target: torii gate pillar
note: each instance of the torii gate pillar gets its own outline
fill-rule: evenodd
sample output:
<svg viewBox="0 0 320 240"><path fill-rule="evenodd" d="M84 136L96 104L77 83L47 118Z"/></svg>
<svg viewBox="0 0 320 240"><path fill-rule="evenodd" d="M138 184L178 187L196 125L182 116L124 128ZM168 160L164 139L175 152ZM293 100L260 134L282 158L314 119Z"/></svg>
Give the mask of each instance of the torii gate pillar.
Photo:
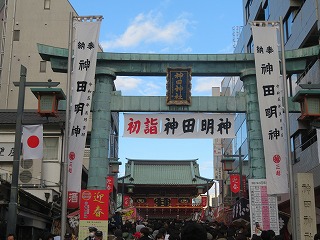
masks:
<svg viewBox="0 0 320 240"><path fill-rule="evenodd" d="M262 134L260 119L259 107L257 89L256 78L256 74L255 69L245 69L239 78L243 81L243 85L246 93L246 106L247 110L246 112L247 134L249 142L248 153L250 157L250 178L255 179L262 179L266 177L266 173L265 164Z"/></svg>
<svg viewBox="0 0 320 240"><path fill-rule="evenodd" d="M90 156L89 169L90 169L88 177L88 189L105 189L106 185L106 177L109 172L109 163L108 159L109 145L109 141L111 121L111 116L110 105L113 89L114 91L114 84L113 82L116 77L114 72L107 68L99 68L96 72L95 91L93 94L93 101L92 124L93 126L91 134Z"/></svg>

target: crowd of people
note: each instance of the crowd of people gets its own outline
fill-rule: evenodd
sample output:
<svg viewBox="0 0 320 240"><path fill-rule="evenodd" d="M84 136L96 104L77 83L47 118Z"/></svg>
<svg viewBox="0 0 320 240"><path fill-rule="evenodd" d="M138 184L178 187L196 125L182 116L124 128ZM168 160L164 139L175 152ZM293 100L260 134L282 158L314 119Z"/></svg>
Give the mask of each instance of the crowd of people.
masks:
<svg viewBox="0 0 320 240"><path fill-rule="evenodd" d="M122 225L109 225L109 233L113 233L112 240L212 240L216 239L221 240L246 240L250 239L255 240L265 240L290 239L284 234L278 235L277 236L273 230L262 230L257 234L251 235L251 231L247 226L241 225L232 225L228 226L222 223L214 222L201 222L176 220L170 221L159 221L138 222L132 223L127 221Z"/></svg>
<svg viewBox="0 0 320 240"><path fill-rule="evenodd" d="M288 240L292 239L291 238L282 233L277 236L273 230L264 230L260 228L260 231L256 234L251 235L251 230L247 226L241 225L230 225L228 226L223 223L213 222L202 222L177 220L169 221L156 220L144 222L139 221L137 222L131 222L127 220L124 224L117 222L117 224L109 224L108 232L108 236L103 237L103 232L94 227L89 227L88 232L89 232L88 236L83 240L104 240L102 239L111 240ZM64 240L70 240L77 239L69 233L65 233ZM15 240L14 234L9 234L6 240ZM315 234L313 240L320 240L320 234ZM43 239L54 240L55 236L51 236Z"/></svg>

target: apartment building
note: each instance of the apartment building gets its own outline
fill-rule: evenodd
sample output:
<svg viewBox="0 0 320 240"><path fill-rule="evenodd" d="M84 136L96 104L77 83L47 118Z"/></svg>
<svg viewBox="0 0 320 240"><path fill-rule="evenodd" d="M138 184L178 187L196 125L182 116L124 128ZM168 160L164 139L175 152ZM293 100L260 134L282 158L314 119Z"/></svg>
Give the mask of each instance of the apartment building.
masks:
<svg viewBox="0 0 320 240"><path fill-rule="evenodd" d="M314 46L319 44L319 31L320 27L319 16L319 7L320 1L316 0L243 0L243 22L242 31L234 51L236 53L253 53L254 47L251 29L251 21L280 21L281 17L283 21L284 38L285 50L290 50ZM316 209L319 213L320 207L320 177L319 172L320 168L318 142L318 119L311 116L301 118L301 113L290 114L290 128L291 144L293 171L294 175L299 172L309 173L313 173ZM309 84L315 86L320 83L319 78L320 69L319 60L310 61L310 63L303 73L287 75L287 81L289 92L289 97L294 97L304 84ZM240 148L246 159L250 162L250 156L248 156L248 147L245 114L237 114L235 123L237 130L237 137L231 141L227 140L222 141L225 151L237 154ZM243 91L243 86L241 80L237 77L228 77L223 80L222 86L223 94L232 95L239 91ZM290 213L289 206L288 196L282 196L278 198L279 206L280 210ZM320 219L318 214L317 224L319 232ZM239 164L235 161L234 168L238 168ZM316 111L320 112L319 106ZM319 98L320 96L315 96L315 98Z"/></svg>
<svg viewBox="0 0 320 240"><path fill-rule="evenodd" d="M0 165L1 192L0 197L0 239L4 238L6 231L7 208L9 200L13 158L12 150L14 146L15 136L15 127L17 116L17 107L19 96L19 87L14 86L13 82L19 82L21 65L25 66L27 70L26 82L46 82L50 79L54 82L60 82L59 87L66 91L67 74L53 73L49 62L42 60L38 52L37 43L64 48L68 48L69 36L69 24L71 12L77 15L68 0L0 0L0 7L1 20L0 27L1 32L0 53L0 145L1 150ZM44 157L42 161L37 159L21 160L20 166L17 228L18 240L24 235L24 239L36 239L43 231L51 231L53 220L59 216L61 208L61 165L65 115L61 113L58 117L42 118L36 112L38 102L28 86L26 87L23 119L22 124L37 124L42 123L44 127Z"/></svg>

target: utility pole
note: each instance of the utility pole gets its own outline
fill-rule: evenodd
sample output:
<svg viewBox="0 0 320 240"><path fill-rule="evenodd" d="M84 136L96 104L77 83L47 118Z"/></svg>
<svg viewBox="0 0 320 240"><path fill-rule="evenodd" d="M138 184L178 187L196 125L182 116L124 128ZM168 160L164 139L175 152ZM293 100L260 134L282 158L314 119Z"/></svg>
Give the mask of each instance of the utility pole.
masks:
<svg viewBox="0 0 320 240"><path fill-rule="evenodd" d="M19 170L21 151L22 127L22 121L24 108L25 92L25 87L54 87L59 85L59 82L26 82L27 69L21 64L20 77L20 82L16 82L12 83L16 86L19 86L18 104L17 108L16 129L15 134L14 155L12 171L12 178L10 196L10 200L8 210L7 233L8 234L12 233L13 235L16 231L17 220L18 198L18 188L19 174Z"/></svg>

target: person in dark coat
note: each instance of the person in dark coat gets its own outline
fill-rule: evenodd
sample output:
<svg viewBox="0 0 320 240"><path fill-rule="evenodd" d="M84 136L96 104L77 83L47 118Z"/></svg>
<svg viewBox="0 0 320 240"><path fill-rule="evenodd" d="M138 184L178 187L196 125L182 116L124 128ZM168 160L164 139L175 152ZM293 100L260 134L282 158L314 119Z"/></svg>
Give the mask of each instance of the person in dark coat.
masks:
<svg viewBox="0 0 320 240"><path fill-rule="evenodd" d="M95 234L97 230L97 228L95 227L90 227L88 228L89 232L89 236L88 236L83 240L94 240L95 238Z"/></svg>
<svg viewBox="0 0 320 240"><path fill-rule="evenodd" d="M195 222L188 222L182 230L181 235L181 240L206 240L207 238L207 232L205 228L202 225Z"/></svg>
<svg viewBox="0 0 320 240"><path fill-rule="evenodd" d="M141 240L150 240L149 236L150 232L149 228L148 227L144 227L140 229L140 233L143 235L138 239Z"/></svg>

